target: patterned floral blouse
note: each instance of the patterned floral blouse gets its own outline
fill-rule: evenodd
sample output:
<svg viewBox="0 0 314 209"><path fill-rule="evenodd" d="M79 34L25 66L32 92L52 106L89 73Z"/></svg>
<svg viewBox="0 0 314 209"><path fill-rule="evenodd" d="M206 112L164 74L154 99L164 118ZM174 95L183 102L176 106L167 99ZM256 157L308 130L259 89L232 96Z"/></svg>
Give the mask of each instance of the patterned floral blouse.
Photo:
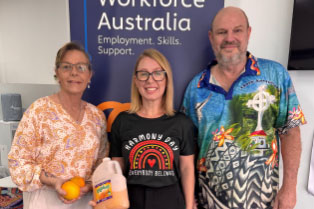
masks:
<svg viewBox="0 0 314 209"><path fill-rule="evenodd" d="M103 112L91 104L87 103L84 112L84 116L80 125L63 109L62 105L55 102L49 97L43 97L34 102L26 111L18 127L8 156L10 172L13 180L22 191L33 191L39 189L43 186L39 179L41 171L44 170L58 177L67 179L77 175L89 180L95 167L107 153L105 149L108 149L107 145L106 120Z"/></svg>

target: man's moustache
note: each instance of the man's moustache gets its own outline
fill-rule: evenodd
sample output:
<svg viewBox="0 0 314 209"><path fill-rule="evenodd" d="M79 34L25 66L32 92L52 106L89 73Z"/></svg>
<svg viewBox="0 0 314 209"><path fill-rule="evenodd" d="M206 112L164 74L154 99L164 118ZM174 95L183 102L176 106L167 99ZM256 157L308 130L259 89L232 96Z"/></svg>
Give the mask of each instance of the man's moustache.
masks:
<svg viewBox="0 0 314 209"><path fill-rule="evenodd" d="M240 44L238 43L223 43L221 46L221 48L226 48L224 47L232 46L239 47Z"/></svg>

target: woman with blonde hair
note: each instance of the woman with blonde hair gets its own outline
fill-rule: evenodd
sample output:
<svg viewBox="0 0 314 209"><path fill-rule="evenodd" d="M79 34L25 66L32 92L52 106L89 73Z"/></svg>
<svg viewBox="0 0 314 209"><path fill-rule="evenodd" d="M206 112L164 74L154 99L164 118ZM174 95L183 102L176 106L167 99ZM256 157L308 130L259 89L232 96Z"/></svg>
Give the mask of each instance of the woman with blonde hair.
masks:
<svg viewBox="0 0 314 209"><path fill-rule="evenodd" d="M175 111L173 107L173 84L171 67L165 56L155 49L146 49L138 58L133 73L131 91L131 107L129 111L120 113L113 123L111 131L111 156L113 160L117 160L123 169L127 179L130 204L130 209L193 209L194 191L194 127L192 122L183 114Z"/></svg>

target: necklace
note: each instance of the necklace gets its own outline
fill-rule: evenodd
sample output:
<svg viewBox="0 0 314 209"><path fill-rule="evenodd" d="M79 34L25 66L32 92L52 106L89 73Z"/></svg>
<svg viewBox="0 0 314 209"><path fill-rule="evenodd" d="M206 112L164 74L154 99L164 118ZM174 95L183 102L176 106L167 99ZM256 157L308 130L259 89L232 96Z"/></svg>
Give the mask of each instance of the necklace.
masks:
<svg viewBox="0 0 314 209"><path fill-rule="evenodd" d="M59 93L58 92L57 96L60 103L64 110L70 115L73 120L75 120L76 123L80 123L81 116L82 110L82 102L80 102L80 105L78 114L77 115L77 111L73 111L70 109L66 108L66 106L64 104L62 99L61 98Z"/></svg>

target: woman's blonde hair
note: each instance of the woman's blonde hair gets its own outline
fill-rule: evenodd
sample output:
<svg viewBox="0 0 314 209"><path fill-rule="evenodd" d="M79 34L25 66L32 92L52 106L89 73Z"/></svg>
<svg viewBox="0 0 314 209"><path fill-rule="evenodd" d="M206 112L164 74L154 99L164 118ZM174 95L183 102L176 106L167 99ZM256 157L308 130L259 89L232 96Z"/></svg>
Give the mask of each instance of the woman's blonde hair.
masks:
<svg viewBox="0 0 314 209"><path fill-rule="evenodd" d="M166 115L170 116L174 115L173 100L174 92L173 83L173 79L171 67L167 59L162 53L155 49L145 49L139 56L137 60L133 71L131 89L131 106L128 112L133 113L135 113L139 111L142 106L142 98L135 84L134 77L135 79L137 69L140 62L143 58L148 57L154 60L160 65L162 69L166 71L166 88L163 97L163 106Z"/></svg>

